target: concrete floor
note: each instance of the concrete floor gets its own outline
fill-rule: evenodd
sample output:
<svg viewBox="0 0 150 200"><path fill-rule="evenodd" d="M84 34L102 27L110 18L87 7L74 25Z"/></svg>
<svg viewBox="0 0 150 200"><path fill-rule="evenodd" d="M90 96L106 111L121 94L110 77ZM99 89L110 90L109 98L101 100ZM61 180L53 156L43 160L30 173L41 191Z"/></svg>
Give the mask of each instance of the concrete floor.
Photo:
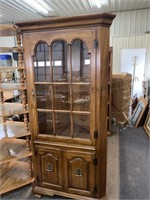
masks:
<svg viewBox="0 0 150 200"><path fill-rule="evenodd" d="M107 150L107 198L110 200L117 200L119 199L120 191L120 174L119 172L120 168L119 163L120 165L119 158L119 131L116 127L115 133L114 131L110 137L108 137Z"/></svg>

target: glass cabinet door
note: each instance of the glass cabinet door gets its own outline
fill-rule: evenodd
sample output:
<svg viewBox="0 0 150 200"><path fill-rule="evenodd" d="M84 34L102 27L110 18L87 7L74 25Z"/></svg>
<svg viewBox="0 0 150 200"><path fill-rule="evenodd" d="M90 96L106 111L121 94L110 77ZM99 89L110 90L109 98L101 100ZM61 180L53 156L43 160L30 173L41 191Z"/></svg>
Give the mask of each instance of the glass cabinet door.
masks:
<svg viewBox="0 0 150 200"><path fill-rule="evenodd" d="M36 101L38 121L39 126L38 129L39 134L43 134L57 136L61 136L75 138L85 138L90 139L90 77L91 73L90 60L90 56L86 43L81 40L77 39L70 44L63 40L56 40L52 43L48 45L46 42L40 42L36 44L34 55L34 77L36 92Z"/></svg>

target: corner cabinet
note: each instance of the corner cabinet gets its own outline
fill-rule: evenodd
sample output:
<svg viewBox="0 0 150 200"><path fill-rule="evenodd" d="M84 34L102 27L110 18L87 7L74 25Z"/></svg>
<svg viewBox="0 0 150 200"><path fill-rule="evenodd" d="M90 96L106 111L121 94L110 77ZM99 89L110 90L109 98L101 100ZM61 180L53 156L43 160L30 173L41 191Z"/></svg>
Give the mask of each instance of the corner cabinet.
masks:
<svg viewBox="0 0 150 200"><path fill-rule="evenodd" d="M35 195L58 195L78 199L98 199L106 195L106 168L107 134L107 124L108 94L108 77L109 55L109 28L115 15L109 14L96 14L92 15L86 15L67 18L54 18L42 21L35 21L19 23L15 24L16 29L22 32L23 36L24 57L27 75L27 90L29 106L30 128L32 139L32 150L33 172L35 180L33 186L33 191Z"/></svg>

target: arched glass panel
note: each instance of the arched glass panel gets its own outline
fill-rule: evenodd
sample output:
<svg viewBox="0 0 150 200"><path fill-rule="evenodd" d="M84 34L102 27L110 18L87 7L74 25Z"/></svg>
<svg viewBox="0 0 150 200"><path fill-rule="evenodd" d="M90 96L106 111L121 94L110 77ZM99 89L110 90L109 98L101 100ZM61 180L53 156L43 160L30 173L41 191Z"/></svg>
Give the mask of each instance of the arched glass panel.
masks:
<svg viewBox="0 0 150 200"><path fill-rule="evenodd" d="M90 54L88 54L88 49L86 43L81 40L78 39L74 41L72 45L72 81L75 82L90 82Z"/></svg>
<svg viewBox="0 0 150 200"><path fill-rule="evenodd" d="M52 88L49 84L51 80L50 69L49 52L49 48L47 43L45 42L39 42L35 49L34 64L34 74L36 91L37 107L39 109L52 109Z"/></svg>
<svg viewBox="0 0 150 200"><path fill-rule="evenodd" d="M52 46L52 65L53 81L56 82L66 82L68 81L69 71L67 63L68 47L67 43L65 41L61 40L58 40L54 42Z"/></svg>
<svg viewBox="0 0 150 200"><path fill-rule="evenodd" d="M49 55L49 51L48 44L45 42L40 42L37 46L35 50L34 63L34 72L35 82L49 82L51 80L50 77L50 66Z"/></svg>

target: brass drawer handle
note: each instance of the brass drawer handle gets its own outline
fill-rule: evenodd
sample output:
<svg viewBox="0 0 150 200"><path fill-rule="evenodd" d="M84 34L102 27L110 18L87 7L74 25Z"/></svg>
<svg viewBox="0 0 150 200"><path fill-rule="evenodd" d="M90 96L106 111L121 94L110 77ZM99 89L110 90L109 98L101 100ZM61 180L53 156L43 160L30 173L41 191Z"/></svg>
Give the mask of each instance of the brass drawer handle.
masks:
<svg viewBox="0 0 150 200"><path fill-rule="evenodd" d="M48 163L47 167L47 171L50 172L52 172L54 168L52 164L50 163Z"/></svg>
<svg viewBox="0 0 150 200"><path fill-rule="evenodd" d="M83 176L83 171L79 168L78 168L74 170L75 175L78 176Z"/></svg>

